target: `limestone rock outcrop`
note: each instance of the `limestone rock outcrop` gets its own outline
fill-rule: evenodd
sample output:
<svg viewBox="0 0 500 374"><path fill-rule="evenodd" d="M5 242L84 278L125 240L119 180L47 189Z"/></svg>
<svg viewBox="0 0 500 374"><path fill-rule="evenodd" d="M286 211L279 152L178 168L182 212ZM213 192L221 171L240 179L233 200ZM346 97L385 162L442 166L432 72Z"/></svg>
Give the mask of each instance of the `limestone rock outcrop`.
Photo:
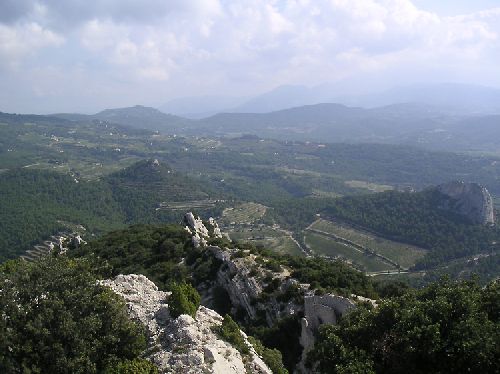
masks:
<svg viewBox="0 0 500 374"><path fill-rule="evenodd" d="M242 334L250 349L251 353L245 358L232 346L218 337L213 331L213 327L221 324L223 318L213 310L201 306L198 310L194 319L187 315L182 315L175 319L169 315L168 306L168 299L169 293L159 291L156 285L143 275L119 275L114 279L101 282L125 299L130 317L142 323L146 328L148 336L148 350L145 357L156 365L161 373L219 373L223 374L252 373L272 374L270 370L256 353L246 338L246 335Z"/></svg>
<svg viewBox="0 0 500 374"><path fill-rule="evenodd" d="M195 217L193 212L185 213L184 220L187 226L184 228L192 235L192 239L193 245L197 248L201 246L207 246L207 240L210 236L208 230L200 217Z"/></svg>
<svg viewBox="0 0 500 374"><path fill-rule="evenodd" d="M441 208L448 210L461 215L465 217L473 223L486 225L495 223L494 206L492 198L490 194L486 188L476 183L466 183L462 181L455 181L438 186L437 190L441 193L447 196L449 200L444 202Z"/></svg>

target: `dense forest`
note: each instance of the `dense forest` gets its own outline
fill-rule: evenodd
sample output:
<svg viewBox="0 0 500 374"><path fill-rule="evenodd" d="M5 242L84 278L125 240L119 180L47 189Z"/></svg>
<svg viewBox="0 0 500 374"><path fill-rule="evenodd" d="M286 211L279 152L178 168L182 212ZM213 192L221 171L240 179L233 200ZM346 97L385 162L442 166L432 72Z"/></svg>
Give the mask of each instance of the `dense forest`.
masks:
<svg viewBox="0 0 500 374"><path fill-rule="evenodd" d="M185 211L160 210L156 209L160 203L170 201L179 202L212 197L211 191L195 181L170 169L167 165L153 165L152 160L144 160L123 170L96 181L79 180L66 174L50 171L31 169L13 169L0 175L0 248L0 261L15 257L40 240L58 232L68 230L67 223L83 225L90 234L97 235L133 223L141 223L178 222ZM215 207L200 210L208 214L216 214L219 208Z"/></svg>
<svg viewBox="0 0 500 374"><path fill-rule="evenodd" d="M2 174L0 180L0 239L0 261L14 257L39 240L66 228L64 222L80 223L94 233L104 232L117 227L119 223L125 220L119 204L114 200L112 191L110 187L100 182L86 182L76 183L74 179L68 175L40 170L22 169L16 169Z"/></svg>

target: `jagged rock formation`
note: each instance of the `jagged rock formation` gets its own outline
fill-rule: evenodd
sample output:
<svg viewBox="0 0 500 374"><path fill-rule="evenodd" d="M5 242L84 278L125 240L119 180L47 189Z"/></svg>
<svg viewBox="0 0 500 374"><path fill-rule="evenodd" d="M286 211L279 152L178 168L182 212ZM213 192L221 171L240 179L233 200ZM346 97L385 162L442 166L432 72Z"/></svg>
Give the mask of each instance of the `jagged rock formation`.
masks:
<svg viewBox="0 0 500 374"><path fill-rule="evenodd" d="M213 332L212 328L221 324L223 318L214 311L201 306L198 310L194 319L187 315L182 315L175 319L170 317L168 307L168 299L169 293L159 291L155 284L144 276L131 274L133 275L119 275L113 280L107 280L102 282L125 299L130 317L144 324L147 330L149 341L146 357L156 365L161 373L218 373L223 374L256 373L271 374L270 370L258 356L244 334L242 334L251 351L245 359L234 347L222 340Z"/></svg>
<svg viewBox="0 0 500 374"><path fill-rule="evenodd" d="M216 221L211 217L209 218L208 223L212 231L212 232L207 228L200 217L195 217L192 212L187 212L184 217L184 221L186 224L185 230L192 235L192 239L193 245L197 248L201 246L204 247L207 245L207 239L212 238L221 238L223 237L220 229Z"/></svg>
<svg viewBox="0 0 500 374"><path fill-rule="evenodd" d="M461 215L465 217L475 224L495 224L494 207L492 197L486 188L476 183L466 183L462 181L455 181L438 186L437 190L448 197L451 201L445 201L441 207L445 209Z"/></svg>

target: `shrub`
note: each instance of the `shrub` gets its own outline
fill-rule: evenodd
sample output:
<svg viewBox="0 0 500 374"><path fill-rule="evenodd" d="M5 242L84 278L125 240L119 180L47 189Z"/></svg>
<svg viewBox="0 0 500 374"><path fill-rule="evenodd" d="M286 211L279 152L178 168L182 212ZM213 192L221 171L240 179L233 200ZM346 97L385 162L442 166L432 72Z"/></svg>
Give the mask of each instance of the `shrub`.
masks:
<svg viewBox="0 0 500 374"><path fill-rule="evenodd" d="M146 360L142 359L136 359L134 360L129 360L120 362L107 368L104 374L158 374L158 370L156 366L152 363Z"/></svg>
<svg viewBox="0 0 500 374"><path fill-rule="evenodd" d="M216 328L216 333L223 339L228 342L236 348L240 353L245 354L249 354L250 352L249 348L244 339L242 335L238 325L230 316L226 314L221 325Z"/></svg>
<svg viewBox="0 0 500 374"><path fill-rule="evenodd" d="M264 346L261 341L249 335L249 340L252 345L259 356L261 356L263 360L273 373L274 374L288 374L288 370L284 367L282 359L282 355L280 351L276 349L271 349Z"/></svg>
<svg viewBox="0 0 500 374"><path fill-rule="evenodd" d="M169 307L170 313L172 317L176 318L182 314L187 314L194 318L197 310L200 304L201 298L199 294L194 287L189 284L185 283L181 283L179 284L173 284L170 288L172 293L169 299Z"/></svg>

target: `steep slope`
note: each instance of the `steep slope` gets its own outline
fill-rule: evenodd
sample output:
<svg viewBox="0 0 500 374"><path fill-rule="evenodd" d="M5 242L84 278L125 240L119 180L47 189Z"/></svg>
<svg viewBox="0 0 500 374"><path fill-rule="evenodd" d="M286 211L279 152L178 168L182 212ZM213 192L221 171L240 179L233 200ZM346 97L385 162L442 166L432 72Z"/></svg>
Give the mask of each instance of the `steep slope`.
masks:
<svg viewBox="0 0 500 374"><path fill-rule="evenodd" d="M467 218L471 223L484 225L487 224L493 225L495 222L495 215L492 197L486 188L475 183L466 183L462 181L456 181L438 186L437 190L450 198L450 201L446 201L441 207L452 212L459 214Z"/></svg>

